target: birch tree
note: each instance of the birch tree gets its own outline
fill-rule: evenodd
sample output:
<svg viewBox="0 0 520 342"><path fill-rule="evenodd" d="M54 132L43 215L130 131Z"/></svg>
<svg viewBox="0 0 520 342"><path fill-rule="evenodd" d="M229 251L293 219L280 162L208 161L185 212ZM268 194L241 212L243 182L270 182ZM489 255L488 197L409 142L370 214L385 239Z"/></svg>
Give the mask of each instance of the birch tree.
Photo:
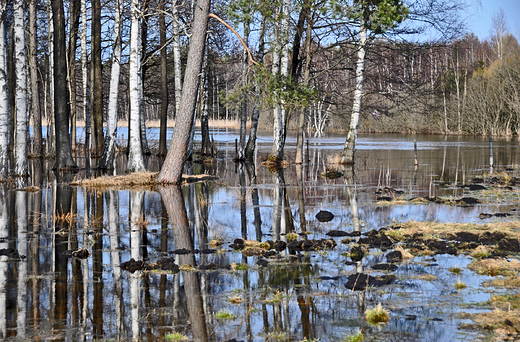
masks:
<svg viewBox="0 0 520 342"><path fill-rule="evenodd" d="M7 73L7 64L6 57L7 53L6 49L5 32L5 14L6 2L3 0L0 4L0 181L6 178L9 172L9 157L8 153L9 143L9 125L10 121L9 119L10 115L8 94Z"/></svg>
<svg viewBox="0 0 520 342"><path fill-rule="evenodd" d="M357 46L357 55L355 85L354 97L352 110L349 130L342 155L341 164L353 164L354 160L355 146L357 138L362 96L363 92L364 66L368 31L374 34L380 34L384 32L388 29L396 26L404 20L408 13L408 8L404 6L401 0L380 0L376 1L366 0L355 0L352 8L346 10L348 15L359 22L359 38Z"/></svg>
<svg viewBox="0 0 520 342"><path fill-rule="evenodd" d="M25 0L16 0L14 3L14 32L15 76L16 78L15 93L16 129L15 135L14 158L14 174L17 176L28 176L28 150L27 146L28 128L27 103L27 60L25 46Z"/></svg>
<svg viewBox="0 0 520 342"><path fill-rule="evenodd" d="M115 144L117 137L118 99L119 93L120 68L121 50L121 14L123 10L123 0L116 0L114 21L113 44L113 50L110 85L110 91L108 104L107 127L103 152L99 166L102 169L110 169L112 168L115 155Z"/></svg>
<svg viewBox="0 0 520 342"><path fill-rule="evenodd" d="M141 58L140 30L141 32L140 24L141 16L139 0L131 0L131 20L130 43L129 70L129 81L130 113L129 128L130 128L128 161L127 168L129 172L144 172L145 168L141 145L140 132L141 108L140 95L142 83L140 78Z"/></svg>
<svg viewBox="0 0 520 342"><path fill-rule="evenodd" d="M165 183L180 183L182 177L182 173L187 154L189 138L194 118L195 110L197 99L197 91L200 79L199 74L202 66L209 11L211 0L200 0L195 8L195 12L188 56L188 61L186 67L184 83L179 110L176 120L175 134L172 137L171 144L164 163L158 176L158 181Z"/></svg>
<svg viewBox="0 0 520 342"><path fill-rule="evenodd" d="M86 0L81 0L81 33L80 37L81 45L81 61L82 77L83 99L83 117L85 121L85 147L86 151L90 151L90 130L91 126L90 113L90 97L88 87L88 78L87 55L87 39L86 41L87 33L87 19ZM87 152L87 158L91 154Z"/></svg>

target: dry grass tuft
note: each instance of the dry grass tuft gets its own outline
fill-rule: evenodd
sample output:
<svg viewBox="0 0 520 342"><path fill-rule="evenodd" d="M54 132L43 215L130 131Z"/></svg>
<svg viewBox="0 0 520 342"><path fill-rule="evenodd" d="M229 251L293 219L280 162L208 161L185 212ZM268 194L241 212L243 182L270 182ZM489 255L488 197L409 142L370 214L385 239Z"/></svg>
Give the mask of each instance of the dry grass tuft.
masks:
<svg viewBox="0 0 520 342"><path fill-rule="evenodd" d="M520 262L514 259L510 260L503 258L499 258L495 259L486 259L476 260L469 264L468 267L471 270L481 275L496 276L500 275L509 276L516 276L520 270Z"/></svg>
<svg viewBox="0 0 520 342"><path fill-rule="evenodd" d="M477 326L487 331L493 331L494 335L494 341L513 340L507 337L509 336L516 336L520 330L520 311L516 310L506 311L499 309L492 310L494 311L473 315L469 316L476 322Z"/></svg>
<svg viewBox="0 0 520 342"><path fill-rule="evenodd" d="M512 276L510 277L502 277L494 279L490 281L487 281L482 284L485 286L501 287L512 288L519 288L520 286L520 277L516 276Z"/></svg>
<svg viewBox="0 0 520 342"><path fill-rule="evenodd" d="M370 324L383 324L387 323L390 318L389 313L389 311L383 308L381 304L380 303L374 308L366 311L365 318Z"/></svg>
<svg viewBox="0 0 520 342"><path fill-rule="evenodd" d="M132 189L139 190L137 189L147 190L153 188L161 184L157 180L158 173L146 172L137 172L126 175L114 176L102 176L97 178L78 180L71 183L71 185L89 188L104 189ZM203 174L198 175L182 175L183 184L191 183L208 180L213 180L217 177Z"/></svg>

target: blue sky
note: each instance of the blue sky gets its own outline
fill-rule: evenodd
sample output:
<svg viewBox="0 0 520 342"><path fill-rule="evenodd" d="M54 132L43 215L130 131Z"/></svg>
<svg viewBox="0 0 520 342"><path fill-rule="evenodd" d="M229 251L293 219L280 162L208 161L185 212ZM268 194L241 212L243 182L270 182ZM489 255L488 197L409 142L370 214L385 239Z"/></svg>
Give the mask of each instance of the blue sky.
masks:
<svg viewBox="0 0 520 342"><path fill-rule="evenodd" d="M476 34L480 40L488 39L491 35L490 34L492 27L492 17L502 8L506 16L506 20L508 31L514 35L519 39L520 37L520 0L481 0L480 4L474 5L470 11L468 11L469 16L468 21L468 31ZM475 4L480 0L474 0L473 0Z"/></svg>

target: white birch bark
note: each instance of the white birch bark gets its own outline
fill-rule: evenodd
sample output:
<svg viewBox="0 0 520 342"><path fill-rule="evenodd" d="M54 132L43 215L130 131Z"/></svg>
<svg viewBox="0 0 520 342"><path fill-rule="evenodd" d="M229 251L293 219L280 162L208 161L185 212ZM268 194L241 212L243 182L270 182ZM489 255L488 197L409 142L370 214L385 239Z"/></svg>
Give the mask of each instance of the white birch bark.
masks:
<svg viewBox="0 0 520 342"><path fill-rule="evenodd" d="M122 336L124 330L123 299L122 277L120 263L121 265L119 250L119 232L118 228L119 224L119 213L118 192L113 190L108 192L107 200L107 218L108 222L111 251L111 258L113 273L113 278L114 290L113 294L114 298L114 306L116 317L116 336Z"/></svg>
<svg viewBox="0 0 520 342"><path fill-rule="evenodd" d="M140 191L130 191L130 206L131 210L130 225L130 231L131 257L135 260L142 260L141 247L142 235L139 223L142 218L142 213L144 198L144 192ZM140 301L140 284L141 272L135 272L130 275L130 300L131 318L132 336L135 341L139 340L139 336L140 330L139 325L140 319L139 315Z"/></svg>
<svg viewBox="0 0 520 342"><path fill-rule="evenodd" d="M129 172L144 172L145 170L140 137L140 121L141 117L140 88L141 88L140 71L141 65L140 58L141 54L140 33L140 21L141 17L139 0L131 0L131 22L130 45L129 68L130 115L129 126L130 130L129 143L129 151L127 168Z"/></svg>
<svg viewBox="0 0 520 342"><path fill-rule="evenodd" d="M18 264L17 300L17 338L23 340L26 338L27 314L27 262L23 261ZM28 193L24 191L16 191L16 214L17 236L17 248L20 255L27 256L28 248L27 234L28 220Z"/></svg>
<svg viewBox="0 0 520 342"><path fill-rule="evenodd" d="M2 1L0 4L0 38L0 63L0 180L6 178L9 172L9 157L8 153L9 143L9 129L10 117L8 93L7 70L7 62L6 57L7 55L5 39L5 19L4 13L5 13L6 2Z"/></svg>
<svg viewBox="0 0 520 342"><path fill-rule="evenodd" d="M288 74L289 54L288 35L290 10L291 10L291 0L285 0L283 7L283 15L279 29L282 32L279 32L277 47L281 46L281 54L279 66L275 64L275 57L277 57L278 51L273 57L273 73L275 72L275 68L279 70L280 74L286 78ZM273 148L272 154L275 156L277 161L283 160L284 156L284 149L286 130L285 124L286 118L286 110L283 101L280 105L276 105L274 110L274 112Z"/></svg>
<svg viewBox="0 0 520 342"><path fill-rule="evenodd" d="M85 122L85 147L87 151L90 151L90 129L91 125L90 118L90 97L88 89L88 77L87 54L87 24L86 26L87 21L86 0L81 0L81 33L80 37L81 45L81 56L82 76L83 98L83 115ZM90 157L90 153L86 153L87 159L89 155Z"/></svg>
<svg viewBox="0 0 520 342"><path fill-rule="evenodd" d="M105 145L100 164L101 167L106 168L111 168L115 154L115 143L117 138L118 100L119 90L120 70L121 48L121 14L123 10L123 0L116 0L114 19L113 46L113 53L111 71L110 89L108 105L107 128L105 139Z"/></svg>
<svg viewBox="0 0 520 342"><path fill-rule="evenodd" d="M354 158L355 146L357 138L359 119L362 96L364 73L365 47L367 40L367 30L364 25L363 20L360 26L358 50L356 68L356 80L353 106L350 125L341 161L344 164L354 164Z"/></svg>
<svg viewBox="0 0 520 342"><path fill-rule="evenodd" d="M15 88L15 102L16 122L14 154L15 160L14 174L20 176L28 176L28 146L27 142L28 126L27 103L27 59L25 45L25 0L16 0L14 4L14 36L15 70L16 83Z"/></svg>
<svg viewBox="0 0 520 342"><path fill-rule="evenodd" d="M182 67L181 62L180 39L179 17L177 5L177 1L176 0L172 8L172 14L173 18L172 22L173 34L173 43L174 67L175 101L175 114L177 115L179 111L180 102L182 93Z"/></svg>

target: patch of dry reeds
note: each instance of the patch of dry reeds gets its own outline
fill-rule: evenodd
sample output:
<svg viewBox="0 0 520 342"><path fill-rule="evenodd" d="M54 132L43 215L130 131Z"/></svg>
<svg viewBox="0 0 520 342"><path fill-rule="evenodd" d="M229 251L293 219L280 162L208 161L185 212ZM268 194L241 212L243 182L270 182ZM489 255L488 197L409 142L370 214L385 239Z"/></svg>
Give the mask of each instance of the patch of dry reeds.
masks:
<svg viewBox="0 0 520 342"><path fill-rule="evenodd" d="M84 179L75 181L70 184L74 186L79 186L87 188L94 188L103 190L110 189L121 189L144 190L152 189L161 184L157 180L158 173L146 172L138 172L125 175L113 176L103 176L91 179ZM183 184L216 179L215 176L202 174L198 175L182 175Z"/></svg>

